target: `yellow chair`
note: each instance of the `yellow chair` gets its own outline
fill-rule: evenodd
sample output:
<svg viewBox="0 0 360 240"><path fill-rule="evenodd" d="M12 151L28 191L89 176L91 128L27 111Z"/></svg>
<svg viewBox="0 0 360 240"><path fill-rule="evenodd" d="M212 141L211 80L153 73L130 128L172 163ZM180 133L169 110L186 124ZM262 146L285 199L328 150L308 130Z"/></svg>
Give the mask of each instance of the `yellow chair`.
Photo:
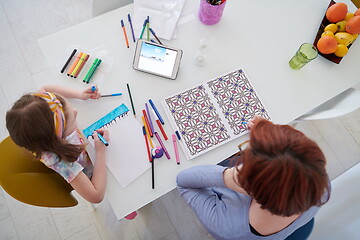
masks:
<svg viewBox="0 0 360 240"><path fill-rule="evenodd" d="M73 189L58 173L48 168L25 149L17 146L9 136L0 143L0 184L5 191L11 196L21 202L35 206L46 207L70 207L75 206L79 203L71 193Z"/></svg>
<svg viewBox="0 0 360 240"><path fill-rule="evenodd" d="M360 0L351 0L356 7L359 8L360 8Z"/></svg>

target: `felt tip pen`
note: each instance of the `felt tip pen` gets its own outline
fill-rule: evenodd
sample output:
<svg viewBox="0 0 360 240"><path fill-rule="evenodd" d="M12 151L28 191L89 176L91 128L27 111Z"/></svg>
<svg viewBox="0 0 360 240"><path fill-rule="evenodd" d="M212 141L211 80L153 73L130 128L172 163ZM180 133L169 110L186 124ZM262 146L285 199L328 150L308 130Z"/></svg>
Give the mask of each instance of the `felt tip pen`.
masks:
<svg viewBox="0 0 360 240"><path fill-rule="evenodd" d="M175 131L176 137L177 135L178 140L181 140L181 137L178 131Z"/></svg>
<svg viewBox="0 0 360 240"><path fill-rule="evenodd" d="M86 82L87 83L89 83L91 79L95 73L102 61L103 60L99 59L98 60L91 73Z"/></svg>
<svg viewBox="0 0 360 240"><path fill-rule="evenodd" d="M92 92L95 92L96 88L96 86L92 86L91 89Z"/></svg>
<svg viewBox="0 0 360 240"><path fill-rule="evenodd" d="M98 132L97 131L98 137L99 138L101 142L103 142L105 146L108 146L109 144L102 135Z"/></svg>
<svg viewBox="0 0 360 240"><path fill-rule="evenodd" d="M115 93L111 94L101 95L101 97L107 97L116 96L120 96L123 94L121 93Z"/></svg>
<svg viewBox="0 0 360 240"><path fill-rule="evenodd" d="M149 102L155 112L155 113L160 121L162 125L163 124L164 126L164 122L161 116L156 107L151 99L149 99Z"/></svg>
<svg viewBox="0 0 360 240"><path fill-rule="evenodd" d="M64 65L60 72L63 73L68 65L75 54L77 50L78 49L74 49Z"/></svg>
<svg viewBox="0 0 360 240"><path fill-rule="evenodd" d="M139 38L142 39L142 37L144 33L144 31L147 25L147 19L145 19L143 25L142 31Z"/></svg>
<svg viewBox="0 0 360 240"><path fill-rule="evenodd" d="M158 38L156 34L152 28L149 28L150 31L156 39L161 45L163 45L159 38Z"/></svg>
<svg viewBox="0 0 360 240"><path fill-rule="evenodd" d="M133 41L136 42L135 37L134 31L131 19L130 14L126 15L128 16L128 19L130 26L132 34Z"/></svg>
<svg viewBox="0 0 360 240"><path fill-rule="evenodd" d="M179 166L180 162L180 161L178 149L176 141L176 137L175 134L172 134L172 137L174 148L176 158L176 162Z"/></svg>
<svg viewBox="0 0 360 240"><path fill-rule="evenodd" d="M163 149L165 154L168 159L172 159L171 158L168 152L161 139L158 133L156 132L154 133L160 145Z"/></svg>
<svg viewBox="0 0 360 240"><path fill-rule="evenodd" d="M126 31L123 20L121 20L121 24L123 31L124 36L126 43L127 48L129 48L129 43Z"/></svg>

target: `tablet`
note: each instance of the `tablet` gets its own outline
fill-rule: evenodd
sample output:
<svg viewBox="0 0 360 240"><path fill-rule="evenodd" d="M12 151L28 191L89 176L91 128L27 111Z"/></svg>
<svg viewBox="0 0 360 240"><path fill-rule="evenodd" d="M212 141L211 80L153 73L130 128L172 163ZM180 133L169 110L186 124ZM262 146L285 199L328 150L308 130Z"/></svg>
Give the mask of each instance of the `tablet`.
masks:
<svg viewBox="0 0 360 240"><path fill-rule="evenodd" d="M176 48L170 47L147 41L140 39L137 41L133 64L134 69L170 79L176 79L182 55L182 50Z"/></svg>

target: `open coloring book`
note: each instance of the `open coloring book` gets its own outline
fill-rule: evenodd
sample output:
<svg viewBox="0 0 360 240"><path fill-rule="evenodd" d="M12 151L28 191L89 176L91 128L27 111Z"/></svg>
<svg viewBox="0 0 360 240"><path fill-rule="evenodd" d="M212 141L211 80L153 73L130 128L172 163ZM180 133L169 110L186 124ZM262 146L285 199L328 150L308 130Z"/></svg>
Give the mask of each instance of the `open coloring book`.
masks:
<svg viewBox="0 0 360 240"><path fill-rule="evenodd" d="M129 110L123 103L121 105L91 125L87 128L83 130L83 132L93 146L94 144L93 139L90 137L95 130L103 127L109 131L110 139L106 154L106 163L108 168L120 185L124 188L149 169L151 165L148 160L147 152L144 143L144 138L141 126L132 114L128 114Z"/></svg>
<svg viewBox="0 0 360 240"><path fill-rule="evenodd" d="M182 139L181 144L185 154L188 159L194 158L221 145L234 139L248 132L247 127L247 122L256 115L262 116L270 121L270 117L242 69L240 69L204 83L166 98L163 103L165 111L171 123L172 127L180 132Z"/></svg>

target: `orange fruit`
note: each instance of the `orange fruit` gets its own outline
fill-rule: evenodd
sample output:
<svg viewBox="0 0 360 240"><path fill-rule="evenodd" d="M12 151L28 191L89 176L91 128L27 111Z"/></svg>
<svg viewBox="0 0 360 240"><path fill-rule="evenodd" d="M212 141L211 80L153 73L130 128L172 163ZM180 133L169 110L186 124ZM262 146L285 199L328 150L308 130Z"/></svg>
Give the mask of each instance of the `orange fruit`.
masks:
<svg viewBox="0 0 360 240"><path fill-rule="evenodd" d="M320 38L317 43L317 47L318 51L324 54L329 54L333 53L337 50L338 44L335 38L330 36L324 36Z"/></svg>
<svg viewBox="0 0 360 240"><path fill-rule="evenodd" d="M360 16L355 16L349 20L346 25L346 32L350 33L351 34L359 34L360 32Z"/></svg>
<svg viewBox="0 0 360 240"><path fill-rule="evenodd" d="M340 2L330 6L326 12L326 17L329 21L333 23L338 22L344 20L348 11L348 8L346 4Z"/></svg>
<svg viewBox="0 0 360 240"><path fill-rule="evenodd" d="M360 16L360 8L356 10L354 14L356 16Z"/></svg>
<svg viewBox="0 0 360 240"><path fill-rule="evenodd" d="M341 44L338 44L338 48L337 49L334 53L335 55L339 57L343 57L348 53L348 49L345 45Z"/></svg>

